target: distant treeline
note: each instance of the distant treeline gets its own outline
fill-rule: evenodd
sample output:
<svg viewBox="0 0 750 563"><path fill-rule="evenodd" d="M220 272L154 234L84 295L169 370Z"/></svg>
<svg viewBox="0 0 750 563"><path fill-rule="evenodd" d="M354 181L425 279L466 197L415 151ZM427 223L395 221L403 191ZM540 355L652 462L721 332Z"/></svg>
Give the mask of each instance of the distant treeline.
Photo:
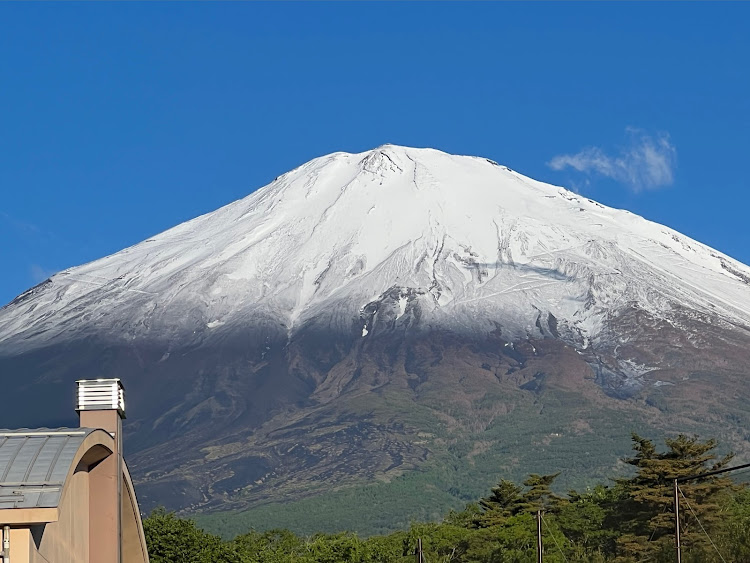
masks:
<svg viewBox="0 0 750 563"><path fill-rule="evenodd" d="M729 466L732 456L716 458L716 442L682 435L666 441L666 450L659 452L652 441L633 434L633 456L623 461L635 467L633 477L614 479L610 486L599 485L584 492L571 491L563 498L550 490L556 475L530 475L521 485L502 479L489 495L436 523L413 523L409 529L364 539L347 532L300 537L287 530L250 531L227 542L198 528L195 523L158 508L143 522L152 563L192 562L209 563L332 563L336 562L369 563L415 561L416 540L421 539L425 562L536 563L537 511L541 511L545 561L606 562L670 562L675 560L673 497L673 480ZM732 561L750 561L750 489L722 475L680 483L682 556L684 563Z"/></svg>

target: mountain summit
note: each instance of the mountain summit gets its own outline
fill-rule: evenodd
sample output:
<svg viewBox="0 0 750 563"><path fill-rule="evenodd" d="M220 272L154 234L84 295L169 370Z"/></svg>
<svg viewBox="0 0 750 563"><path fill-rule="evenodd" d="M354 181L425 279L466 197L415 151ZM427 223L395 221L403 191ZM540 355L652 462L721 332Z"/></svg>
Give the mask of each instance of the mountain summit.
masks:
<svg viewBox="0 0 750 563"><path fill-rule="evenodd" d="M407 324L414 328L491 331L501 327L511 337L543 336L554 333L583 350L601 343L604 322L625 308L638 307L661 317L680 307L718 315L730 322L750 324L750 268L677 232L624 211L612 209L558 187L537 182L484 158L454 156L436 150L386 146L361 154L337 153L310 161L244 199L183 224L106 258L62 272L18 297L4 309L0 322L0 340L5 350L17 350L81 333L130 340L144 337L168 342L178 335L202 341L221 328L247 324L260 315L292 336L311 322L339 332L372 335L380 323Z"/></svg>
<svg viewBox="0 0 750 563"><path fill-rule="evenodd" d="M678 417L693 417L687 426L700 430L729 422L747 394L742 385L750 356L750 268L666 227L529 178L484 158L451 155L435 150L386 145L361 154L336 153L309 161L247 197L100 260L64 271L24 293L0 310L0 378L22 397L37 390L29 383L48 382L48 390L82 377L121 377L133 390L135 472L150 500L178 507L242 507L269 500L273 486L294 481L289 494L313 494L320 479L340 486L374 479L389 480L444 456L451 440L472 445L459 463L519 458L518 453L495 434L506 424L525 426L528 437L545 441L554 426L568 448L582 436L601 435L605 441L624 429L598 430L591 425L604 412L628 412L626 419L672 429ZM721 387L732 395L712 421L702 417L703 407L692 406ZM525 418L553 403L561 409L545 429ZM176 468L168 466L158 453L165 443L174 444ZM731 442L742 451L749 437L728 429ZM0 425L17 425L18 410L0 414ZM612 464L612 452L601 444L603 455L602 466ZM14 372L22 369L28 378L16 385Z"/></svg>

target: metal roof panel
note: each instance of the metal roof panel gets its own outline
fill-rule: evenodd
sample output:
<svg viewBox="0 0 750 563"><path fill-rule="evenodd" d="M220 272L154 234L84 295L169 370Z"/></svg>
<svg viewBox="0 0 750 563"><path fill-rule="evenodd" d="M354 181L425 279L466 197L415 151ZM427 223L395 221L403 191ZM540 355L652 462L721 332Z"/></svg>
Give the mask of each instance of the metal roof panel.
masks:
<svg viewBox="0 0 750 563"><path fill-rule="evenodd" d="M84 439L96 429L83 428L73 429L43 429L0 430L0 508L32 508L36 507L51 508L58 506L65 479L74 460L75 455Z"/></svg>

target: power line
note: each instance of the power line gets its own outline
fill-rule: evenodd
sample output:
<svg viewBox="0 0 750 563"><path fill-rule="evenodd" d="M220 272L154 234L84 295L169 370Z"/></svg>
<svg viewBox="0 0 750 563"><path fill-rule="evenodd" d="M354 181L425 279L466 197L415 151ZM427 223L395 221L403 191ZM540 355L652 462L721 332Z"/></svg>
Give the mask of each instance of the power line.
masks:
<svg viewBox="0 0 750 563"><path fill-rule="evenodd" d="M687 499L681 489L678 489L681 495L693 515L711 544L723 562L726 563L725 560L710 536L705 529L702 523L695 512Z"/></svg>
<svg viewBox="0 0 750 563"><path fill-rule="evenodd" d="M558 550L562 556L567 563L567 559L564 553L560 547L550 527L547 523L543 516L543 515L540 510L540 516L542 521L547 529L555 544Z"/></svg>
<svg viewBox="0 0 750 563"><path fill-rule="evenodd" d="M728 472L733 471L750 468L750 463L742 465L710 471L700 474L689 476L679 477L675 479L679 483L697 479L699 479Z"/></svg>
<svg viewBox="0 0 750 563"><path fill-rule="evenodd" d="M706 472L699 474L674 478L674 504L675 526L675 545L676 549L677 563L681 563L681 548L679 507L680 507L678 491L685 498L678 486L679 482L685 482L700 479L725 473L750 468L750 463L737 466L719 469ZM724 562L723 558L698 518L688 503L688 506L711 543Z"/></svg>

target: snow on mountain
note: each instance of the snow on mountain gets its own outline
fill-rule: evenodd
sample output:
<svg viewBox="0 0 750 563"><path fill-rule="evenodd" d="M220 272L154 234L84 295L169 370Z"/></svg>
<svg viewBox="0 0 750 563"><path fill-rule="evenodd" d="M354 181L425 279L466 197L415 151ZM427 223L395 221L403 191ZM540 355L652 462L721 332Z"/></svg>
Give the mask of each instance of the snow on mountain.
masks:
<svg viewBox="0 0 750 563"><path fill-rule="evenodd" d="M306 163L245 198L108 257L57 274L0 309L0 382L11 401L0 411L0 425L68 425L69 407L58 398L79 377L123 377L130 397L127 443L142 506L187 510L243 510L283 499L285 503L351 486L378 483L384 506L399 505L403 521L455 507L496 480L499 467L512 478L562 471L566 487L584 487L591 478L607 474L630 446L630 430L662 436L682 432L713 436L749 459L747 368L750 345L750 268L663 226L526 177L485 159L389 145L360 154L335 153ZM441 506L425 488L422 507L402 502L404 478L418 467L423 485L444 486ZM381 509L361 516L382 520ZM444 481L445 467L456 473Z"/></svg>
<svg viewBox="0 0 750 563"><path fill-rule="evenodd" d="M638 307L658 318L671 320L674 308L690 309L735 325L750 326L750 268L666 227L621 210L612 209L564 189L539 182L483 158L450 155L439 151L386 145L361 154L336 153L309 161L241 200L187 222L115 254L62 272L18 297L0 311L0 352L14 354L52 342L98 333L113 339L204 340L240 324L267 323L291 336L309 324L369 339L384 327L447 328L456 331L493 331L517 337L553 334L581 349L596 346L606 320L627 307Z"/></svg>

